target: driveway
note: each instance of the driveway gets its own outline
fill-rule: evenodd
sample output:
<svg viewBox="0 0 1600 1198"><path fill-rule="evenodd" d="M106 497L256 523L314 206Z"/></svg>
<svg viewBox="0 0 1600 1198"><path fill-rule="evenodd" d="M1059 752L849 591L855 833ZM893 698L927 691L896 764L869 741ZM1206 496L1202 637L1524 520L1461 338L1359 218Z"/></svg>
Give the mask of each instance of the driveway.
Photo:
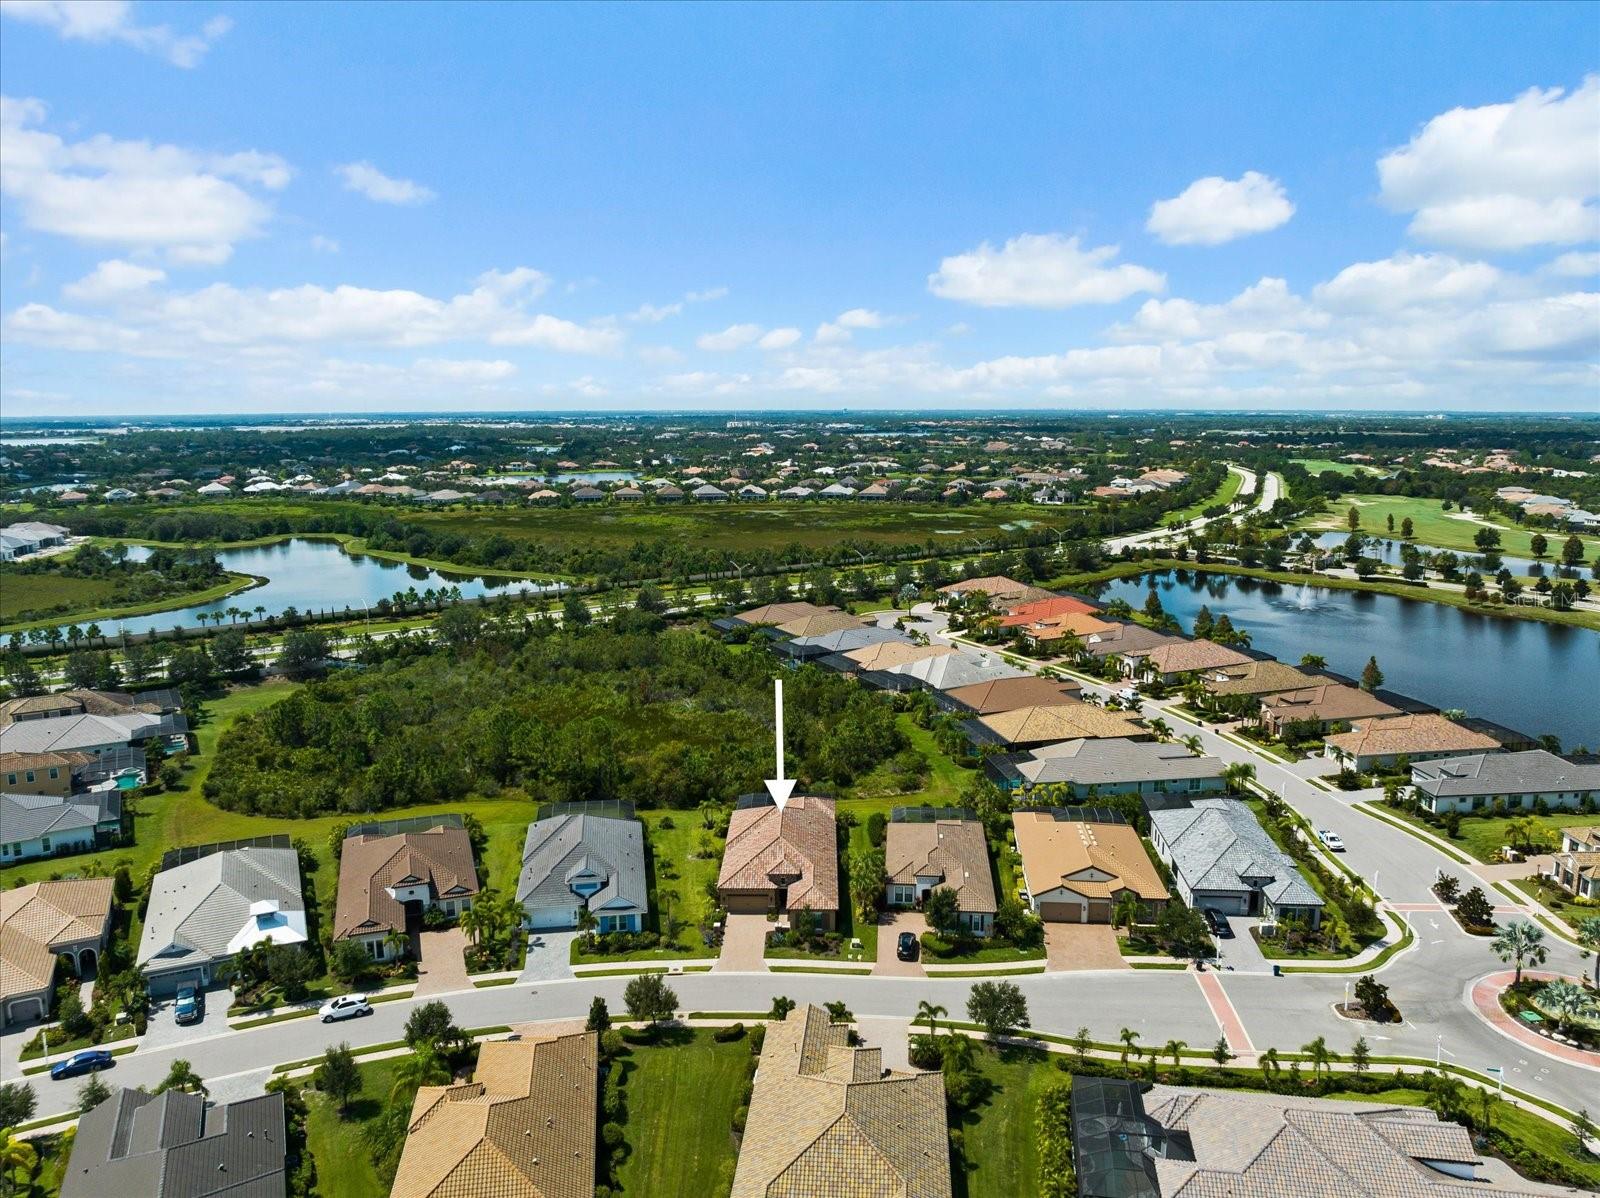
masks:
<svg viewBox="0 0 1600 1198"><path fill-rule="evenodd" d="M1271 973L1272 962L1263 955L1259 944L1251 933L1264 922L1260 917L1229 916L1228 921L1233 934L1232 938L1213 938L1218 950L1217 955L1211 962L1213 966L1225 971L1229 968L1236 972Z"/></svg>
<svg viewBox="0 0 1600 1198"><path fill-rule="evenodd" d="M179 1026L175 1020L176 998L152 1000L148 1016L146 1033L139 1041L141 1050L160 1048L182 1043L198 1037L218 1034L227 1030L227 1012L233 1001L232 989L213 987L204 993L204 1013L200 1022Z"/></svg>
<svg viewBox="0 0 1600 1198"><path fill-rule="evenodd" d="M415 997L471 989L463 955L468 940L460 928L450 928L439 931L423 931L420 936L420 956Z"/></svg>
<svg viewBox="0 0 1600 1198"><path fill-rule="evenodd" d="M575 931L542 931L529 933L528 948L523 970L519 977L519 982L562 980L573 976L570 959L572 944L579 934Z"/></svg>
<svg viewBox="0 0 1600 1198"><path fill-rule="evenodd" d="M1090 970L1131 969L1119 951L1115 930L1108 924L1080 924L1045 922L1047 972Z"/></svg>
<svg viewBox="0 0 1600 1198"><path fill-rule="evenodd" d="M919 912L909 911L892 911L880 916L878 927L877 956L873 974L888 976L922 977L927 976L920 958L916 961L900 961L896 955L896 941L900 933L910 931L920 937L927 928L925 916Z"/></svg>
<svg viewBox="0 0 1600 1198"><path fill-rule="evenodd" d="M764 914L729 914L726 918L726 928L720 956L713 966L713 971L722 972L765 971L764 949L767 932L773 927Z"/></svg>

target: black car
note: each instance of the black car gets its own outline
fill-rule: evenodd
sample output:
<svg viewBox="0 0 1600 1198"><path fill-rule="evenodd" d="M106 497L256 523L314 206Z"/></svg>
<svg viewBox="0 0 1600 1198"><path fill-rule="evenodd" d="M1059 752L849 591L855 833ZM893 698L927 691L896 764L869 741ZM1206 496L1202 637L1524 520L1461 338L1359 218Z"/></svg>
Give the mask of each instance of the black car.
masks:
<svg viewBox="0 0 1600 1198"><path fill-rule="evenodd" d="M1231 927L1225 915L1216 909L1207 907L1202 909L1202 913L1212 934L1219 938L1232 938L1233 934Z"/></svg>
<svg viewBox="0 0 1600 1198"><path fill-rule="evenodd" d="M897 940L897 958L902 961L917 961L919 952L919 939L914 933L908 931L899 934Z"/></svg>

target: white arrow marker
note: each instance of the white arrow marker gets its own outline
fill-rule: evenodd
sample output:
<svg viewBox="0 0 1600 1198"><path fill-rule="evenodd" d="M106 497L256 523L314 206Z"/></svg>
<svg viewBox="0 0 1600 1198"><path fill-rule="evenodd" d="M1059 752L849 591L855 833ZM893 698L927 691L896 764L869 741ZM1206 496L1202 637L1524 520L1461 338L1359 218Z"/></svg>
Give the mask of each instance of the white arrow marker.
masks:
<svg viewBox="0 0 1600 1198"><path fill-rule="evenodd" d="M775 680L776 776L764 782L777 808L781 811L793 792L795 781L785 778L784 755L783 685L781 678Z"/></svg>

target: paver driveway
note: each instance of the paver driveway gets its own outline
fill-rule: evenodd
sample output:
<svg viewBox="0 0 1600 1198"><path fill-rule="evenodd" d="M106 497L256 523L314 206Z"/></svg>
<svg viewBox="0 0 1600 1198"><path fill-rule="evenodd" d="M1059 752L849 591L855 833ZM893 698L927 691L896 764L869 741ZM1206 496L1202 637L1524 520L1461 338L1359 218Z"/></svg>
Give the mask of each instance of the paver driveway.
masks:
<svg viewBox="0 0 1600 1198"><path fill-rule="evenodd" d="M571 945L579 934L575 931L541 931L529 933L528 949L523 970L519 977L519 982L558 980L573 977L571 962Z"/></svg>
<svg viewBox="0 0 1600 1198"><path fill-rule="evenodd" d="M927 928L925 916L919 912L909 911L891 911L879 917L876 964L873 971L874 975L922 977L926 975L919 955L918 960L909 962L898 960L896 953L896 942L900 933L909 931L920 937Z"/></svg>
<svg viewBox="0 0 1600 1198"><path fill-rule="evenodd" d="M439 931L423 931L420 936L419 980L415 993L417 997L472 988L463 958L467 940L460 928L450 928Z"/></svg>
<svg viewBox="0 0 1600 1198"><path fill-rule="evenodd" d="M1078 924L1045 922L1047 971L1097 970L1130 968L1119 951L1114 929L1108 924Z"/></svg>
<svg viewBox="0 0 1600 1198"><path fill-rule="evenodd" d="M764 954L766 934L774 925L762 914L729 914L727 920L721 954L713 967L713 971L766 971Z"/></svg>

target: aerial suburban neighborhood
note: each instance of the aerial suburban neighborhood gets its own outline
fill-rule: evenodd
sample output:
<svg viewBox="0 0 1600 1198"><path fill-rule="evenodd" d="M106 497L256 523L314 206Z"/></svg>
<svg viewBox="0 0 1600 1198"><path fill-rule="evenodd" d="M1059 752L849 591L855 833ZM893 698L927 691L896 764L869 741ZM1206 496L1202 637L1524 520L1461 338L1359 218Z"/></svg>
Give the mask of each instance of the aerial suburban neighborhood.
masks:
<svg viewBox="0 0 1600 1198"><path fill-rule="evenodd" d="M1447 1198L1600 1195L1600 6L1576 4L588 4L0 0L0 1198Z"/></svg>

